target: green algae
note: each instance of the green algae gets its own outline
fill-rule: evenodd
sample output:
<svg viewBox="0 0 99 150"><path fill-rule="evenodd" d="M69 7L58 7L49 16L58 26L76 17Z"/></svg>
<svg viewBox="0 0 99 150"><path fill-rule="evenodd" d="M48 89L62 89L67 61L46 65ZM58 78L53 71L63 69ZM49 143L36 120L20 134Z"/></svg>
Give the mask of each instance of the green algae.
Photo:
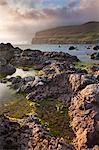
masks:
<svg viewBox="0 0 99 150"><path fill-rule="evenodd" d="M39 119L42 125L44 125L48 130L52 136L59 137L63 137L66 141L67 142L71 143L73 141L74 135L73 131L70 125L70 118L68 112L68 108L66 107L65 106L61 101L52 99L50 98L47 99L38 101L35 102L34 110L35 108L36 115Z"/></svg>
<svg viewBox="0 0 99 150"><path fill-rule="evenodd" d="M23 93L17 94L13 93L13 99L11 100L7 100L6 102L2 103L0 103L0 114L5 114L10 117L12 118L19 119L23 119L27 118L31 114L36 116L38 118L42 125L46 127L46 128L52 136L59 137L63 137L66 141L66 142L70 143L72 142L74 137L74 133L70 125L70 118L68 112L68 108L59 100L51 98L43 99L45 100L40 100L28 101L25 97L25 93L21 94Z"/></svg>
<svg viewBox="0 0 99 150"><path fill-rule="evenodd" d="M31 113L32 113L33 108L32 107L31 102L26 100L25 98L19 99L15 98L15 100L11 100L10 102L10 100L6 102L1 104L0 107L0 114L5 114L10 117L12 118L21 119L25 118Z"/></svg>
<svg viewBox="0 0 99 150"><path fill-rule="evenodd" d="M88 71L89 71L89 68L94 65L97 65L95 63L91 62L90 62L81 61L77 62L74 64L76 68L85 69Z"/></svg>

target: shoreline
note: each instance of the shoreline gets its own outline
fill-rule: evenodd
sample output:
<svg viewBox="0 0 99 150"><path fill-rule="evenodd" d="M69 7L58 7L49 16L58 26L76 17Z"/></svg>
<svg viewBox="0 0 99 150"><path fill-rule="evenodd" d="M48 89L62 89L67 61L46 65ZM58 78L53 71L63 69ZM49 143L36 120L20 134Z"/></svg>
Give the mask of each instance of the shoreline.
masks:
<svg viewBox="0 0 99 150"><path fill-rule="evenodd" d="M90 44L88 45L92 44L96 44L95 45L99 44L99 40L95 41L82 41L84 42L80 41L82 42L78 41L80 42L74 41L70 41L68 42L67 40L67 43L65 39L65 42L58 41L54 42L56 41L50 42L51 41L47 42L49 41L45 42L41 41L40 43L40 41L36 41L36 39L34 39L34 43L32 40L31 44L72 44L70 45L75 44Z"/></svg>
<svg viewBox="0 0 99 150"><path fill-rule="evenodd" d="M6 134L7 138L5 142L3 142L4 146L8 146L7 142L10 138L10 145L16 147L25 147L22 149L35 148L40 148L40 145L44 150L44 145L46 149L50 148L59 150L62 149L79 150L84 148L85 150L89 149L90 150L97 148L99 148L98 133L99 126L98 125L99 109L98 105L99 91L99 66L89 66L89 70L87 64L84 69L84 64L80 64L79 59L75 56L62 52L43 52L39 50L35 50L33 51L29 49L25 50L24 51L18 48L14 48L12 45L8 44L4 45L6 53L2 53L2 66L3 68L9 65L10 67L9 73L14 72L17 67L32 67L36 70L38 70L37 74L33 77L29 76L25 77L18 76L9 78L10 79L5 78L1 79L1 82L10 82L10 88L14 89L18 94L23 93L28 101L34 102L32 106L36 114L28 115L25 121L22 126L16 119L14 122L9 118L8 119L5 115L1 115L0 118L3 123L2 127L0 131L2 141L4 137L1 131L5 131L5 124L7 124L8 129ZM13 132L13 124L15 131L9 137L8 135L11 129ZM71 141L70 137L73 137L73 134L75 134L71 145ZM17 140L15 143L14 134ZM67 135L63 135L66 131ZM60 136L57 134L61 133ZM75 64L78 63L78 66ZM10 55L6 55L10 53Z"/></svg>

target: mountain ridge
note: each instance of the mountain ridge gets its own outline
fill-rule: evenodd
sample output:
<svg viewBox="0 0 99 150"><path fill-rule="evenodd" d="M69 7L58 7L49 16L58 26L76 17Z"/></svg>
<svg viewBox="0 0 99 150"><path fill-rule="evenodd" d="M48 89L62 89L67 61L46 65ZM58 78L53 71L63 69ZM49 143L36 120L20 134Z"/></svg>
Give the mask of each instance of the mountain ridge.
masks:
<svg viewBox="0 0 99 150"><path fill-rule="evenodd" d="M61 43L59 44L74 43L95 43L99 42L99 22L91 21L92 22L88 22L80 25L78 25L62 26L49 29L47 29L42 31L36 32L35 36L32 40L32 44L48 44L46 43L51 44L57 44Z"/></svg>

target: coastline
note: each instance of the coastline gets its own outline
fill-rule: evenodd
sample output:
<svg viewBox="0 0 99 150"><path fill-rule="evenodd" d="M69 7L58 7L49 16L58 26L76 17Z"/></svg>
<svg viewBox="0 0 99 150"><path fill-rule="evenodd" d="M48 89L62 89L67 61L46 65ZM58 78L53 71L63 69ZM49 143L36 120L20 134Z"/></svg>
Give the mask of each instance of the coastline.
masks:
<svg viewBox="0 0 99 150"><path fill-rule="evenodd" d="M98 133L98 121L99 109L98 105L99 91L99 66L87 65L84 69L84 63L80 64L79 59L75 56L62 52L45 52L38 50L33 50L29 49L23 50L19 48L15 48L10 44L1 45L1 52L2 57L0 59L2 70L3 72L5 67L8 74L13 74L15 71L15 69L20 67L27 71L32 68L37 71L35 76L29 76L25 77L17 76L8 78L4 77L0 80L1 84L3 81L5 84L10 81L10 88L14 89L17 94L24 94L25 98L32 103L33 112L30 114L26 114L25 118L21 118L22 125L16 117L13 122L10 117L10 113L7 114L7 111L0 116L1 125L2 124L0 132L2 144L2 146L6 147L15 148L27 149L32 148L38 149L41 147L47 149L53 148L51 149L56 150L65 149L76 150L84 148L85 150L99 148ZM7 124L6 140L4 142L4 136L3 132L5 131L5 124ZM9 136L10 131L13 133ZM17 140L14 139L15 135ZM26 108L22 108L23 111Z"/></svg>

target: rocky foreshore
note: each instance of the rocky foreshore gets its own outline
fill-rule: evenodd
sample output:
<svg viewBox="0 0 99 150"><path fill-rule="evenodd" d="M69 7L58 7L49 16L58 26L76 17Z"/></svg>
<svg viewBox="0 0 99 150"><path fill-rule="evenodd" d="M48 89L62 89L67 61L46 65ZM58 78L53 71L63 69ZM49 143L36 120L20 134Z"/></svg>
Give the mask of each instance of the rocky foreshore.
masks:
<svg viewBox="0 0 99 150"><path fill-rule="evenodd" d="M14 48L12 45L8 44L7 45L1 44L0 53L0 57L1 65L0 69L8 65L13 66L13 73L16 67L32 67L36 70L38 70L36 76L30 76L22 78L21 76L6 78L6 77L1 79L1 82L10 82L10 87L16 90L17 93L24 93L27 100L35 102L39 102L46 100L51 99L51 101L61 101L63 104L63 106L58 105L55 109L57 109L57 113L65 108L65 106L68 111L69 118L69 125L72 129L74 134L75 135L73 139L72 144L63 137L59 137L50 135L50 133L46 128L40 121L39 123L39 118L34 116L34 114L20 121L16 119L12 119L4 115L0 116L0 146L1 150L11 149L24 150L84 150L99 150L99 66L94 66L90 68L91 72L90 74L87 70L76 68L74 64L79 61L76 56L72 56L66 53L60 52L44 52L37 50L32 50L28 49L24 51L18 48ZM8 68L6 74L11 74L9 66ZM41 106L41 111L43 111L44 103L42 108ZM11 52L11 56L7 55ZM66 124L62 127L65 128ZM65 120L68 120L67 116ZM57 120L56 124L59 122ZM48 113L48 110L45 111ZM0 73L4 73L0 71Z"/></svg>

